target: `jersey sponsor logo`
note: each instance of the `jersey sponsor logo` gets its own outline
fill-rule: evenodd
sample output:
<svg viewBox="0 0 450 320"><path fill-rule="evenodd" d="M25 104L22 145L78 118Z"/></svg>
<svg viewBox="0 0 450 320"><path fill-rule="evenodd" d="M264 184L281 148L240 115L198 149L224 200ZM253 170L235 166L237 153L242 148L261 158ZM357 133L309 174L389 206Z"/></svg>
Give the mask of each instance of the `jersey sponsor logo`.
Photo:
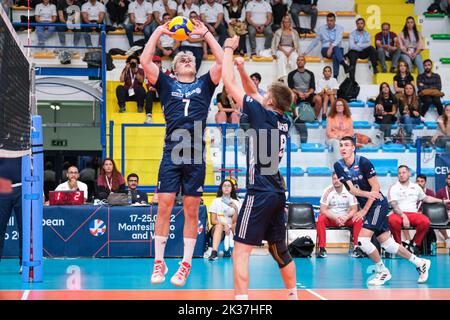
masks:
<svg viewBox="0 0 450 320"><path fill-rule="evenodd" d="M106 227L105 222L99 219L96 219L92 221L89 226L89 230L92 235L96 237L103 235L106 231Z"/></svg>
<svg viewBox="0 0 450 320"><path fill-rule="evenodd" d="M288 131L288 124L286 123L282 123L278 121L277 124L279 130L286 132Z"/></svg>
<svg viewBox="0 0 450 320"><path fill-rule="evenodd" d="M202 91L200 87L197 88L189 92L185 93L185 97L187 98L194 94L201 94Z"/></svg>
<svg viewBox="0 0 450 320"><path fill-rule="evenodd" d="M359 170L359 166L357 165L355 165L354 168L354 170Z"/></svg>
<svg viewBox="0 0 450 320"><path fill-rule="evenodd" d="M183 98L183 94L180 92L174 92L172 91L171 95L177 97Z"/></svg>

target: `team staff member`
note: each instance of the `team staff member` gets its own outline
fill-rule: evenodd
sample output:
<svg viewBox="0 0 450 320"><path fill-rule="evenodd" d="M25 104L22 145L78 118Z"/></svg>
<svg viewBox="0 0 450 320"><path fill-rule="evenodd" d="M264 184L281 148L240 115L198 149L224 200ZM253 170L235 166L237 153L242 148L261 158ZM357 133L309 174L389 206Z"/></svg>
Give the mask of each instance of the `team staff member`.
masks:
<svg viewBox="0 0 450 320"><path fill-rule="evenodd" d="M66 177L67 175L67 181L57 186L58 187L54 190L57 191L82 191L84 194L84 199L87 200L88 198L88 188L86 184L80 181L78 181L80 174L79 176L78 168L75 166L70 166L67 170Z"/></svg>

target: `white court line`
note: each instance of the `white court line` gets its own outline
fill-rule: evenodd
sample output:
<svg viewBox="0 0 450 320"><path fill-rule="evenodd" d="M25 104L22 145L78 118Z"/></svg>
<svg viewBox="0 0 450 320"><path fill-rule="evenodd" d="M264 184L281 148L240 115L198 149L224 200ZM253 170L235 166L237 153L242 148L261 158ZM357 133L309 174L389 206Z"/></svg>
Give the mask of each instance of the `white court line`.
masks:
<svg viewBox="0 0 450 320"><path fill-rule="evenodd" d="M25 290L22 296L21 300L27 300L30 292L30 290Z"/></svg>
<svg viewBox="0 0 450 320"><path fill-rule="evenodd" d="M329 300L327 299L326 298L322 296L310 289L306 289L306 291L312 294L317 297L321 300Z"/></svg>

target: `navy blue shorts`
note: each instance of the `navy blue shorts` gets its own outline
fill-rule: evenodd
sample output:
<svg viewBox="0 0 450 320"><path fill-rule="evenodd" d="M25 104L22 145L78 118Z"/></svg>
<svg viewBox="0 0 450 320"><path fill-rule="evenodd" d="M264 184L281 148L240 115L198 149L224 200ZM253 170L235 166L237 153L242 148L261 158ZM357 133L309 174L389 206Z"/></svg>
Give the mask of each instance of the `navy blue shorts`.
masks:
<svg viewBox="0 0 450 320"><path fill-rule="evenodd" d="M235 241L250 245L261 245L262 240L266 240L271 243L285 240L285 207L286 199L284 193L266 192L255 192L253 193L247 193L240 211L238 217L234 239Z"/></svg>
<svg viewBox="0 0 450 320"><path fill-rule="evenodd" d="M373 203L364 219L363 228L365 228L374 231L377 236L389 230L389 224L387 216L389 212L388 203L385 197L383 200L377 200Z"/></svg>
<svg viewBox="0 0 450 320"><path fill-rule="evenodd" d="M178 193L181 187L183 195L192 196L202 196L205 177L206 164L174 164L171 160L169 155L163 155L160 165L158 176L158 193Z"/></svg>

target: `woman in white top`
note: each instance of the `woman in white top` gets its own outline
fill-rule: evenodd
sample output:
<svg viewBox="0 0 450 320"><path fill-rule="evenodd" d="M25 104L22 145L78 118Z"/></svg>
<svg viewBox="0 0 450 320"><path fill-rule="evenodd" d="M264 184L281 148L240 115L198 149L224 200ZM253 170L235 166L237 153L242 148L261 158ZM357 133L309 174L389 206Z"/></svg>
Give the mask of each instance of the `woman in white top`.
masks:
<svg viewBox="0 0 450 320"><path fill-rule="evenodd" d="M291 71L297 68L296 60L300 52L299 37L297 31L293 29L291 17L289 15L285 15L282 20L282 28L278 29L275 33L272 42L272 54L277 56L277 78L285 77Z"/></svg>
<svg viewBox="0 0 450 320"><path fill-rule="evenodd" d="M191 12L193 11L197 13L197 15L200 15L200 7L195 4L193 4L193 0L184 0L184 2L180 5L179 5L177 10L178 16L183 16L189 18Z"/></svg>
<svg viewBox="0 0 450 320"><path fill-rule="evenodd" d="M420 54L423 49L423 42L422 37L418 31L414 18L410 16L406 20L405 26L400 34L399 39L400 48L402 53L401 60L404 60L408 65L411 72L413 71L413 62L417 66L418 70L418 74L423 74L424 70L422 59Z"/></svg>
<svg viewBox="0 0 450 320"><path fill-rule="evenodd" d="M248 32L247 28L245 7L241 0L230 0L224 7L224 19L228 27L228 36L233 37L236 35L240 36L239 45L236 52L242 56L246 55L246 35Z"/></svg>
<svg viewBox="0 0 450 320"><path fill-rule="evenodd" d="M328 104L330 103L331 106L333 106L335 102L337 90L340 87L336 79L332 77L332 70L330 66L325 66L323 70L323 78L319 80L317 86L316 91L317 95L321 97L322 104L318 103L315 104L315 114L317 118L321 108L323 109L322 114L322 120L326 119Z"/></svg>
<svg viewBox="0 0 450 320"><path fill-rule="evenodd" d="M234 247L233 235L237 217L240 208L240 204L237 197L234 183L231 180L227 179L220 184L217 194L217 198L213 200L209 210L211 221L210 235L213 241L213 249L209 258L210 262L218 259L218 248L221 240L224 240L224 249L225 247L224 257L230 257L231 255L230 248Z"/></svg>

